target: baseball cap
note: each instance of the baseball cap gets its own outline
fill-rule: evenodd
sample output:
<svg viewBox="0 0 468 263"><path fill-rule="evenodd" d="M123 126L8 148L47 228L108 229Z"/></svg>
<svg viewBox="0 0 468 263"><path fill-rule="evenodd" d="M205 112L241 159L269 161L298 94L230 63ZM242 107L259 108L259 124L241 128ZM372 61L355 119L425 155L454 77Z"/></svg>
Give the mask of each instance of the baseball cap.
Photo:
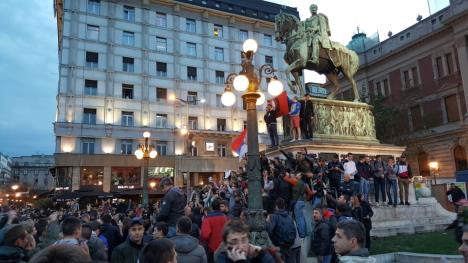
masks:
<svg viewBox="0 0 468 263"><path fill-rule="evenodd" d="M132 219L130 226L137 225L135 224L143 225L144 223L143 219L139 217L136 217Z"/></svg>

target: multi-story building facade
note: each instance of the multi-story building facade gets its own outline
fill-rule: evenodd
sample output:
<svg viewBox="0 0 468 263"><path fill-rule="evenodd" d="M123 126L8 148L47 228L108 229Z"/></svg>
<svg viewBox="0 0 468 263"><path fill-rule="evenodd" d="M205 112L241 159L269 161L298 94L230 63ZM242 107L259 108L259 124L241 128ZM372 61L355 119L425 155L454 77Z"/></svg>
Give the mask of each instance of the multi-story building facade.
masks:
<svg viewBox="0 0 468 263"><path fill-rule="evenodd" d="M151 131L151 141L159 153L158 157L150 161L150 180L157 180L162 176L175 176L177 185L193 185L206 182L210 176L220 177L225 170L237 169L238 159L232 156L230 145L232 140L246 125L246 115L240 98L237 104L229 108L222 106L221 101L225 79L230 72L240 72L242 42L250 37L256 39L259 44L255 64L271 63L277 68L280 79L285 79L283 56L284 46L274 41L274 16L280 12L288 12L298 16L297 9L262 1L232 1L228 0L210 1L189 0L181 1L158 0L126 1L85 0L55 0L58 30L60 79L57 100L57 117L54 127L56 138L55 160L57 168L58 189L70 189L97 188L105 192L141 186L141 163L133 154L139 144L143 142L142 131ZM260 133L265 134L267 129L262 121L263 113L259 111ZM184 136L179 132L186 127L190 132ZM261 136L261 140L267 141L266 136Z"/></svg>
<svg viewBox="0 0 468 263"><path fill-rule="evenodd" d="M0 152L0 186L2 186L6 185L10 182L11 176L11 158L8 156Z"/></svg>
<svg viewBox="0 0 468 263"><path fill-rule="evenodd" d="M428 17L377 45L365 47L366 52L359 53L361 66L355 78L362 93L370 103L383 102L376 106L376 123L380 142L394 143L407 146L406 153L416 175L429 176L428 162L437 161L440 167L439 176L453 179L456 171L467 169L467 161L466 148L468 144L467 124L468 80L468 1L451 1L450 6ZM368 43L362 34L355 37L353 46ZM344 90L341 98L347 98L351 96L348 83L343 80Z"/></svg>
<svg viewBox="0 0 468 263"><path fill-rule="evenodd" d="M19 183L21 189L38 192L51 190L54 186L54 179L48 170L55 166L54 155L32 155L28 156L13 157L12 160L11 173L13 181Z"/></svg>

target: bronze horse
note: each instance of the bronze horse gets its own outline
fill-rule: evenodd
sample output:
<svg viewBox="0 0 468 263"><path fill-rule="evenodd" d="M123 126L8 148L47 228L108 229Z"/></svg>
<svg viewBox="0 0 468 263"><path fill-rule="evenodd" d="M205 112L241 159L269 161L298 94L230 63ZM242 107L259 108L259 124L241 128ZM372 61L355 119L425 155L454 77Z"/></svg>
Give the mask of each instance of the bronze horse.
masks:
<svg viewBox="0 0 468 263"><path fill-rule="evenodd" d="M304 87L300 80L303 69L312 70L320 74L324 74L328 80L334 85L333 91L328 95L328 99L334 99L336 94L341 89L338 79L338 74L342 72L346 79L351 83L354 94L354 101L359 101L360 97L356 83L353 77L357 71L359 66L359 58L355 52L336 42L332 42L333 49L329 50L321 47L319 53L319 63L313 64L309 61L313 47L307 46L308 42L302 22L295 16L285 13L281 13L275 17L275 39L286 45L286 51L284 57L285 61L288 65L286 72L288 85L293 92L297 94L297 89L290 80L290 73L292 74L299 90L301 96L304 95Z"/></svg>

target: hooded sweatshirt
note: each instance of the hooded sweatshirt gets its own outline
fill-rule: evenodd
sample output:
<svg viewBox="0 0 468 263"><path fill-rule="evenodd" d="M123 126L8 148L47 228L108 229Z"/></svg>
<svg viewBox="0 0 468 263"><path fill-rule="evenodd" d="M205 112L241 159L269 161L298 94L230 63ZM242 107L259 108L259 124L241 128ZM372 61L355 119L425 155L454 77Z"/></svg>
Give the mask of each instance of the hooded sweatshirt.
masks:
<svg viewBox="0 0 468 263"><path fill-rule="evenodd" d="M376 263L376 259L372 257L369 257L369 253L367 249L366 248L362 248L343 256L339 257L339 262L342 263Z"/></svg>
<svg viewBox="0 0 468 263"><path fill-rule="evenodd" d="M177 261L187 263L207 263L207 258L206 253L203 247L199 245L199 243L197 239L189 235L185 234L178 234L170 239L174 243L177 254Z"/></svg>

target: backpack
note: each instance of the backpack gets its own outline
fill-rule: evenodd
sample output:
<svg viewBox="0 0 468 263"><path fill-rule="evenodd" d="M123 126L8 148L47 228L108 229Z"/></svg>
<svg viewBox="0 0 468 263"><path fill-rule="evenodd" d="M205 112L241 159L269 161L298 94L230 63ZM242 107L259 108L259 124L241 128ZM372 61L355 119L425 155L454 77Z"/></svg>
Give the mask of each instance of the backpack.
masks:
<svg viewBox="0 0 468 263"><path fill-rule="evenodd" d="M293 245L296 238L296 227L292 218L289 215L286 219L282 218L284 217L278 216L280 219L278 223L278 227L275 229L278 233L277 238L278 236L278 245L282 247L289 248Z"/></svg>

